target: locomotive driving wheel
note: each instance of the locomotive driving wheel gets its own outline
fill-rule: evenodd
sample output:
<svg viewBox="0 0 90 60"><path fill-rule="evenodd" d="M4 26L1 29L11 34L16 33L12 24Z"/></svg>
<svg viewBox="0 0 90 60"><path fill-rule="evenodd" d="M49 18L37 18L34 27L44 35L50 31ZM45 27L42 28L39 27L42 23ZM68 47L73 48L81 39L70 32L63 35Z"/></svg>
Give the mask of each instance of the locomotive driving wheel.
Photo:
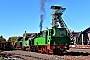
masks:
<svg viewBox="0 0 90 60"><path fill-rule="evenodd" d="M22 50L25 51L25 47L22 46Z"/></svg>

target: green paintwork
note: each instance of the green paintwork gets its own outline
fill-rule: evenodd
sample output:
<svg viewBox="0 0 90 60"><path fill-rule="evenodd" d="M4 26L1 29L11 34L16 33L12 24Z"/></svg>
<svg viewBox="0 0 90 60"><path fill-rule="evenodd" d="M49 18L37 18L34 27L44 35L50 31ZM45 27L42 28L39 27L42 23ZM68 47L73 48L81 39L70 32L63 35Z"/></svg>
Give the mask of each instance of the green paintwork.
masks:
<svg viewBox="0 0 90 60"><path fill-rule="evenodd" d="M23 37L22 46L30 46L29 41L30 40L25 40Z"/></svg>
<svg viewBox="0 0 90 60"><path fill-rule="evenodd" d="M67 35L66 29L64 28L51 28L53 29L44 30L42 36L34 39L34 45L54 45L54 43L58 45L63 45L67 43L68 44L70 44L70 39ZM47 31L47 36L46 34Z"/></svg>
<svg viewBox="0 0 90 60"><path fill-rule="evenodd" d="M23 37L18 37L16 44L16 46L22 46L22 41Z"/></svg>
<svg viewBox="0 0 90 60"><path fill-rule="evenodd" d="M70 38L68 37L52 37L51 44L52 45L54 45L54 43L57 45L64 45L67 44L65 43L70 44Z"/></svg>
<svg viewBox="0 0 90 60"><path fill-rule="evenodd" d="M64 28L53 28L54 34L52 35L58 37L63 36L67 36L66 33L66 29ZM61 34L63 35L60 35Z"/></svg>
<svg viewBox="0 0 90 60"><path fill-rule="evenodd" d="M22 42L18 42L20 41L16 42L17 47L18 46L22 46Z"/></svg>
<svg viewBox="0 0 90 60"><path fill-rule="evenodd" d="M37 36L34 40L34 45L40 45L38 46L47 45L54 45L54 44L59 45L63 45L67 44L65 43L70 44L70 37L67 36L67 33L65 28L54 28L50 29L42 31L42 33L38 38ZM23 38L22 45L23 46L30 46L30 41L28 39L29 37L25 38ZM19 43L18 41L17 45L21 44Z"/></svg>
<svg viewBox="0 0 90 60"><path fill-rule="evenodd" d="M45 40L46 42L45 37L38 37L40 38L36 38L34 41L34 45L45 45Z"/></svg>

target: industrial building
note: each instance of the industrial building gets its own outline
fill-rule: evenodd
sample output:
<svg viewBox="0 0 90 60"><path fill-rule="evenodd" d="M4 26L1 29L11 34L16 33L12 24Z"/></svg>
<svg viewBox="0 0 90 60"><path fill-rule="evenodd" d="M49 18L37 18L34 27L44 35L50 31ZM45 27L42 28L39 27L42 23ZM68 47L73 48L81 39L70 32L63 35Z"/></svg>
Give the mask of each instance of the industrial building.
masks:
<svg viewBox="0 0 90 60"><path fill-rule="evenodd" d="M85 31L77 32L72 32L73 36L74 44L83 45L90 45L90 27L84 30Z"/></svg>

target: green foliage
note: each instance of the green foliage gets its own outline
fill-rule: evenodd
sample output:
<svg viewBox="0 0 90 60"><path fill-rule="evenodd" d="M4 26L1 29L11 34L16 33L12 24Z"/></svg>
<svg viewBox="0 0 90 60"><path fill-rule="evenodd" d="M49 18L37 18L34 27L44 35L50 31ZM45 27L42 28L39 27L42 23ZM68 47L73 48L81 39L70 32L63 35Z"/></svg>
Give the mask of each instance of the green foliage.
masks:
<svg viewBox="0 0 90 60"><path fill-rule="evenodd" d="M16 42L19 37L17 36L13 36L15 37L8 37L10 38L6 41L11 42Z"/></svg>
<svg viewBox="0 0 90 60"><path fill-rule="evenodd" d="M0 42L6 42L6 39L4 38L2 37L4 36L0 36Z"/></svg>

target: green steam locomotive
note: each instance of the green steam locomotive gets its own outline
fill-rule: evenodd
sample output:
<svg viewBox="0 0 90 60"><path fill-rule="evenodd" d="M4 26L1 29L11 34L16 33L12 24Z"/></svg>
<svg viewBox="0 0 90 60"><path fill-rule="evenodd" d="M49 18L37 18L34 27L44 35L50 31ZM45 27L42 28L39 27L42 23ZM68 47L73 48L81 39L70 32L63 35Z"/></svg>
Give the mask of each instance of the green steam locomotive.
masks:
<svg viewBox="0 0 90 60"><path fill-rule="evenodd" d="M47 30L40 31L40 33L26 33L26 31L24 35L26 36L18 38L17 42L16 43L16 48L21 48L23 50L27 50L36 52L40 53L44 53L51 54L49 53L54 54L61 52L63 52L69 49L70 39L70 38L67 34L67 28L64 27L67 25L65 25L63 20L61 18L57 18L60 17L61 17L62 13L61 15L62 11L60 12L61 9L62 10L66 9L61 7L62 6L52 6L51 8L55 10L58 10L59 10L59 12L55 11L57 12L54 11L54 12L53 16L57 16L58 17L56 18L51 19L53 20L58 19L59 21L60 24L61 22L61 27L63 28L58 28L57 23L56 25L57 20L56 22L52 22L53 26L51 29L47 29Z"/></svg>

